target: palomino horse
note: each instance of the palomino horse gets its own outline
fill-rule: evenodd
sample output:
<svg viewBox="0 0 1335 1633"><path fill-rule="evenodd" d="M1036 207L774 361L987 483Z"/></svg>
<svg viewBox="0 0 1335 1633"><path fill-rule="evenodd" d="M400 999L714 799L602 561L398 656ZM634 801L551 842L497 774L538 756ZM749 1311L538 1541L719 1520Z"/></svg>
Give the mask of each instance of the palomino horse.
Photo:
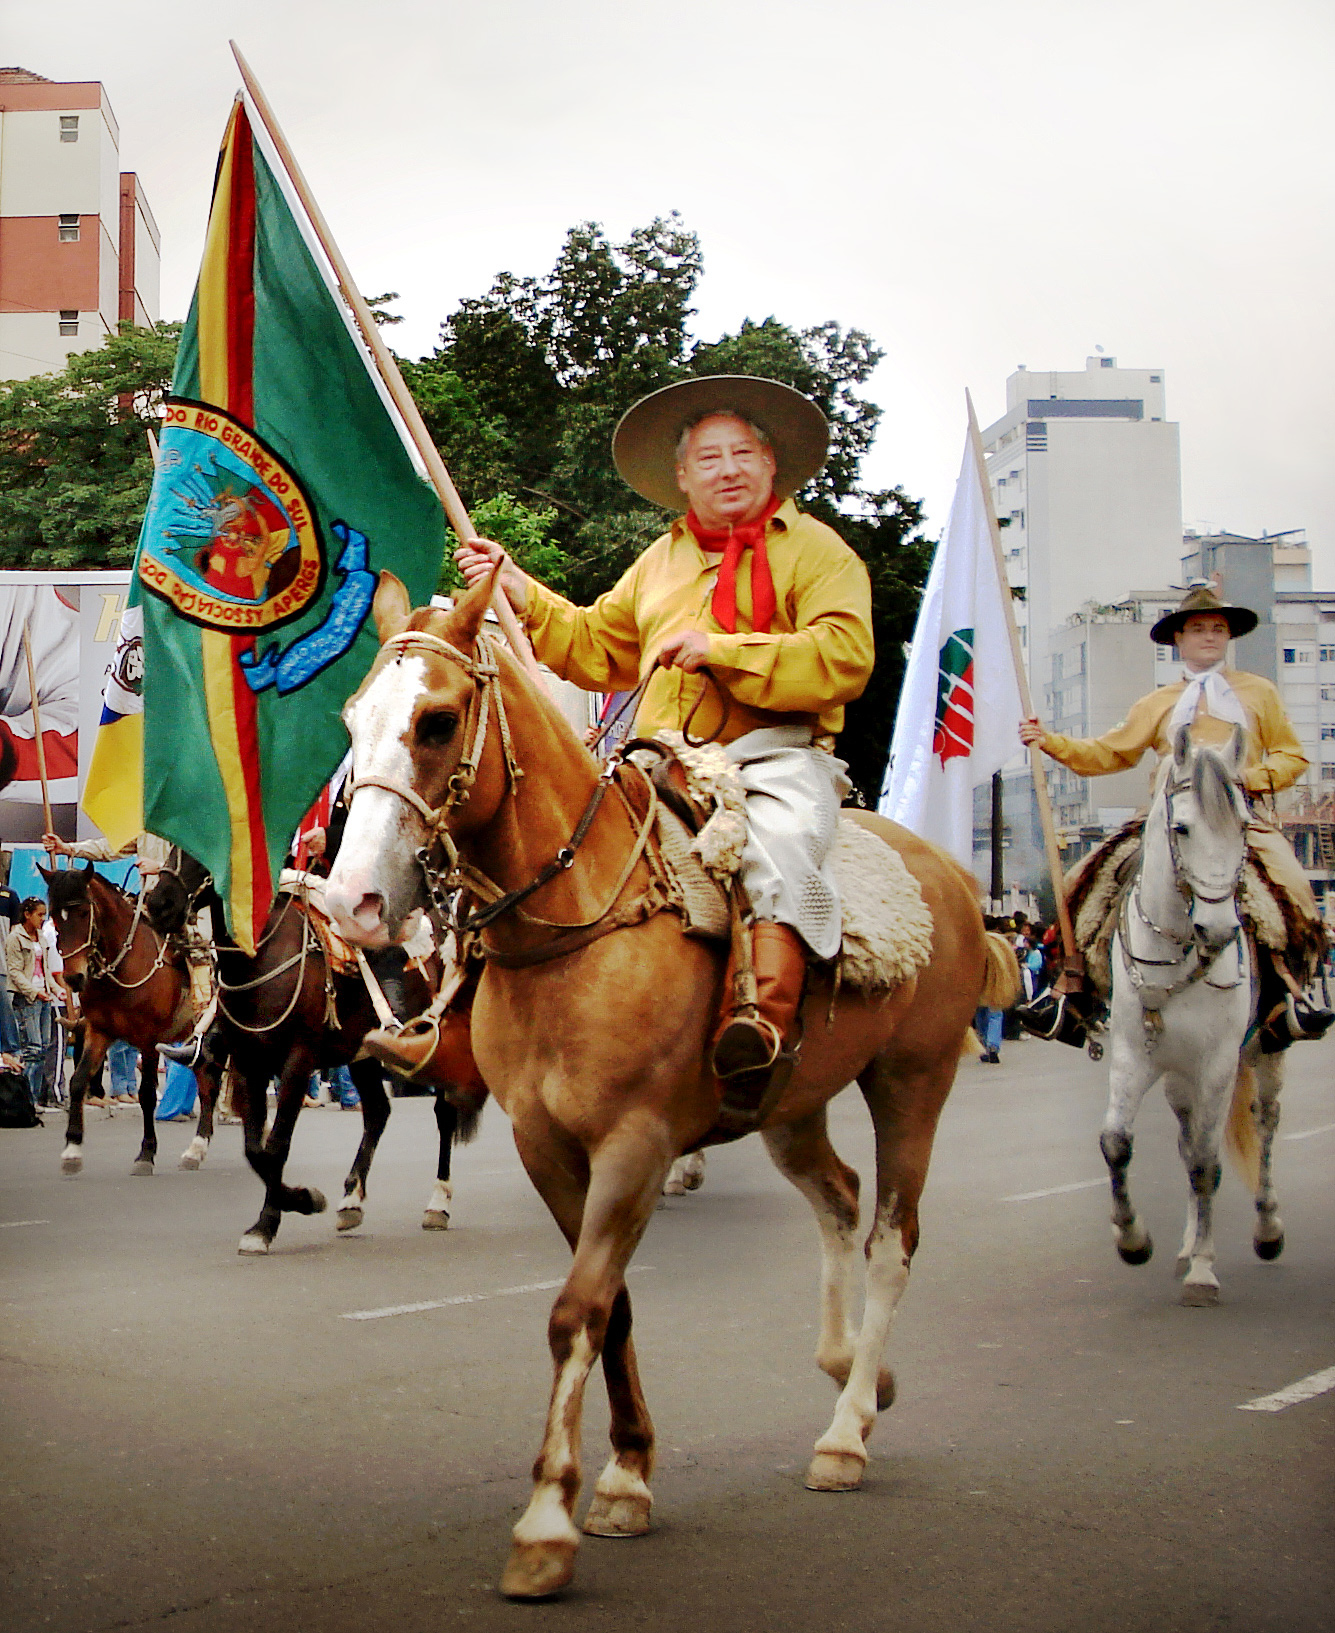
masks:
<svg viewBox="0 0 1335 1633"><path fill-rule="evenodd" d="M50 908L67 983L79 997L84 1023L84 1047L70 1084L67 1142L60 1161L64 1175L77 1175L83 1167L84 1100L89 1082L97 1075L112 1041L124 1040L139 1049L142 1063L139 1099L144 1125L143 1142L130 1172L140 1177L153 1174L157 1148L155 1113L157 1103L158 1043L176 1040L188 1033L193 1018L189 970L179 949L149 923L141 898L134 900L96 873L91 862L83 869L40 871L47 884ZM201 1094L197 1133L186 1155L207 1145L213 1133L214 1096ZM183 1167L199 1166L182 1158Z"/></svg>
<svg viewBox="0 0 1335 1633"><path fill-rule="evenodd" d="M342 849L325 898L347 933L367 943L399 940L424 898L424 871L456 846L474 893L488 900L487 961L472 1011L472 1040L481 1074L510 1117L522 1162L574 1251L572 1268L549 1319L555 1377L532 1500L517 1528L501 1591L518 1598L547 1597L571 1580L579 1537L572 1519L580 1483L581 1411L587 1376L600 1354L610 1396L612 1457L600 1476L582 1529L594 1535L629 1536L649 1529L654 1433L637 1375L625 1274L675 1157L707 1141L720 1095L705 1058L723 978L722 952L684 936L675 915L632 911L652 880L640 853L641 823L612 786L560 713L480 631L490 587L466 593L452 613L411 609L402 584L383 573L374 608L383 650L344 714L353 737L354 795ZM815 1490L849 1490L862 1480L867 1436L895 1387L880 1358L918 1239L918 1205L939 1115L990 969L1014 996L1014 960L985 939L972 881L946 855L875 816L860 821L897 849L918 880L935 922L931 965L879 1002L812 980L800 1064L763 1133L771 1158L814 1208L824 1247L817 1364L842 1387L831 1426L817 1443L806 1481ZM857 1078L876 1128L877 1174L862 1325L855 1330L851 1309L859 1179L836 1155L826 1134L826 1102ZM625 927L590 940L599 928L639 917ZM542 959L554 941L577 949ZM529 886L522 913L505 906Z"/></svg>
<svg viewBox="0 0 1335 1633"><path fill-rule="evenodd" d="M1244 740L1237 727L1225 749L1191 748L1185 726L1177 734L1171 761L1164 765L1146 821L1139 867L1123 900L1112 952L1110 1097L1100 1144L1111 1175L1113 1237L1123 1261L1143 1265L1152 1254L1152 1239L1132 1205L1127 1184L1134 1116L1147 1091L1160 1080L1179 1123L1179 1148L1190 1183L1186 1227L1177 1267L1184 1275L1182 1302L1192 1307L1217 1303L1219 1287L1214 1271L1213 1198L1221 1177L1219 1154L1225 1123L1253 1186L1257 1216L1254 1248L1263 1260L1278 1257L1284 1243L1270 1171L1283 1077L1283 1054L1263 1054L1256 1039L1245 1042L1256 1007L1256 953L1239 920L1237 897L1246 858L1247 804L1239 779ZM1256 1088L1259 1138L1251 1107Z"/></svg>
<svg viewBox="0 0 1335 1633"><path fill-rule="evenodd" d="M177 895L196 893L210 909L219 961L219 1011L197 1074L202 1093L216 1094L223 1062L229 1059L234 1071L233 1105L243 1121L246 1156L265 1186L265 1200L257 1221L240 1237L240 1254L267 1255L285 1212L322 1213L328 1204L319 1189L286 1185L284 1174L295 1126L312 1072L319 1066L348 1065L361 1102L363 1132L337 1212L337 1229L344 1233L363 1224L370 1166L392 1109L378 1062L358 1057L363 1037L379 1022L361 975L330 970L323 945L300 898L284 893L275 900L253 958L241 951L225 932L222 904L199 863L185 856L175 882L164 877L151 900L155 911L170 919L178 909ZM437 1094L436 1116L439 1138L437 1178L423 1218L423 1229L445 1229L449 1223L451 1146L473 1137L486 1093L479 1081L463 1109ZM410 968L405 978L409 1002L423 1008L431 996L426 981ZM277 1103L271 1126L266 1129L268 1083L278 1075Z"/></svg>

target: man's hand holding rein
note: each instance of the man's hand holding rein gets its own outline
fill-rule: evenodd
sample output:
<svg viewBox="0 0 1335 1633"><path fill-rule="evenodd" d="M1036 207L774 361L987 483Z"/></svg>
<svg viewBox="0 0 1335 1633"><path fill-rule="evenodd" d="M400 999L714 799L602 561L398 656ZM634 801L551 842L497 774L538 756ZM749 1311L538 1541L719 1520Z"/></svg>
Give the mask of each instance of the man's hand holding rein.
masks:
<svg viewBox="0 0 1335 1633"><path fill-rule="evenodd" d="M504 549L497 542L474 536L460 544L455 553L455 560L468 588L472 589L487 578L498 563L503 563L498 582L515 612L521 615L527 611L529 599L528 580L526 575L517 568Z"/></svg>

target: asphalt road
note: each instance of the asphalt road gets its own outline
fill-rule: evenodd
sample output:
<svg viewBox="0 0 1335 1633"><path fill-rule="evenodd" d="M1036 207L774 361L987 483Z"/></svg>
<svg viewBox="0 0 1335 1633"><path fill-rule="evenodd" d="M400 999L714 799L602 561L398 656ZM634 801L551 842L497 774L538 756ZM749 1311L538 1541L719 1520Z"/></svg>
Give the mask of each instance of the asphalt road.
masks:
<svg viewBox="0 0 1335 1633"><path fill-rule="evenodd" d="M1293 1049L1277 1174L1288 1248L1274 1265L1252 1256L1249 1200L1227 1175L1219 1204L1219 1307L1181 1309L1172 1272L1186 1195L1171 1119L1159 1096L1143 1109L1131 1182L1158 1242L1151 1265L1131 1270L1114 1257L1097 1139L1106 1072L1061 1045L1007 1044L1000 1068L967 1062L945 1114L925 1199L922 1243L890 1349L901 1398L874 1431L866 1485L855 1495L808 1494L800 1477L833 1408L834 1388L814 1369L816 1240L804 1202L775 1175L756 1139L711 1155L705 1189L659 1210L631 1277L642 1371L660 1437L654 1532L634 1541L585 1540L574 1589L552 1605L509 1605L495 1592L511 1525L523 1508L549 1387L544 1323L566 1252L516 1161L503 1115L490 1107L478 1142L457 1154L454 1228L442 1235L419 1229L434 1162L434 1126L426 1100L398 1101L377 1162L364 1229L337 1239L332 1217L287 1217L270 1258L240 1259L235 1244L261 1201L234 1127L222 1128L203 1171L175 1169L191 1129L164 1124L158 1175L131 1179L138 1113L91 1114L83 1175L59 1178L63 1128L0 1132L0 1629L75 1633L165 1625L174 1633L303 1633L516 1628L922 1630L1292 1633L1335 1628L1335 1391L1271 1413L1237 1408L1335 1364L1335 1041ZM288 1175L338 1197L360 1119L333 1109L302 1114ZM851 1093L833 1109L837 1144L866 1171L870 1125ZM585 1421L589 1476L605 1459L605 1397L595 1383ZM348 1315L428 1301L436 1308L355 1320Z"/></svg>

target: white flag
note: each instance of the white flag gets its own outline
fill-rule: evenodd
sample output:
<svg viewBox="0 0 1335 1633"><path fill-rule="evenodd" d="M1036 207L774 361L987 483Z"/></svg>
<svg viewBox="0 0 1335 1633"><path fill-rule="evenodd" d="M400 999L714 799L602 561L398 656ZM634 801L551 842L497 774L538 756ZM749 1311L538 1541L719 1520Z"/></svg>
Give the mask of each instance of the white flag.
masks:
<svg viewBox="0 0 1335 1633"><path fill-rule="evenodd" d="M1023 706L1012 654L1003 588L990 534L983 472L968 439L946 529L938 547L923 596L896 716L880 812L948 851L971 871L973 855L973 791L1020 751L1018 728Z"/></svg>

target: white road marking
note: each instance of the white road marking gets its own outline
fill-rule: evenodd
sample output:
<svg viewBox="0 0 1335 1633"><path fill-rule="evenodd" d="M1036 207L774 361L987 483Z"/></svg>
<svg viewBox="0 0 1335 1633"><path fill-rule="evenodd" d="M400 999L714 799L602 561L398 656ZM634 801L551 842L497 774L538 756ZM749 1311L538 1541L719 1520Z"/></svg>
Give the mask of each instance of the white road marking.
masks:
<svg viewBox="0 0 1335 1633"><path fill-rule="evenodd" d="M1306 1400L1335 1389L1335 1367L1330 1367L1310 1375L1270 1395L1260 1397L1239 1405L1238 1410L1277 1412L1293 1404Z"/></svg>
<svg viewBox="0 0 1335 1633"><path fill-rule="evenodd" d="M0 1228L17 1228L27 1226L32 1226L49 1224L50 1220L40 1219L35 1220L24 1220L5 1222L0 1222Z"/></svg>
<svg viewBox="0 0 1335 1633"><path fill-rule="evenodd" d="M1006 1203L1024 1202L1072 1192L1104 1186L1109 1182L1105 1176L1100 1178L1069 1183L1034 1191L1006 1196L999 1200Z"/></svg>
<svg viewBox="0 0 1335 1633"><path fill-rule="evenodd" d="M1285 1134L1280 1137L1285 1140L1299 1140L1330 1132L1335 1130L1335 1122L1307 1130Z"/></svg>
<svg viewBox="0 0 1335 1633"><path fill-rule="evenodd" d="M566 1277L520 1285L482 1293L456 1295L450 1297L382 1308L342 1313L340 1318L363 1321L423 1312L547 1290L555 1290L565 1285ZM647 1266L633 1266L626 1274L633 1274L654 1268Z"/></svg>

